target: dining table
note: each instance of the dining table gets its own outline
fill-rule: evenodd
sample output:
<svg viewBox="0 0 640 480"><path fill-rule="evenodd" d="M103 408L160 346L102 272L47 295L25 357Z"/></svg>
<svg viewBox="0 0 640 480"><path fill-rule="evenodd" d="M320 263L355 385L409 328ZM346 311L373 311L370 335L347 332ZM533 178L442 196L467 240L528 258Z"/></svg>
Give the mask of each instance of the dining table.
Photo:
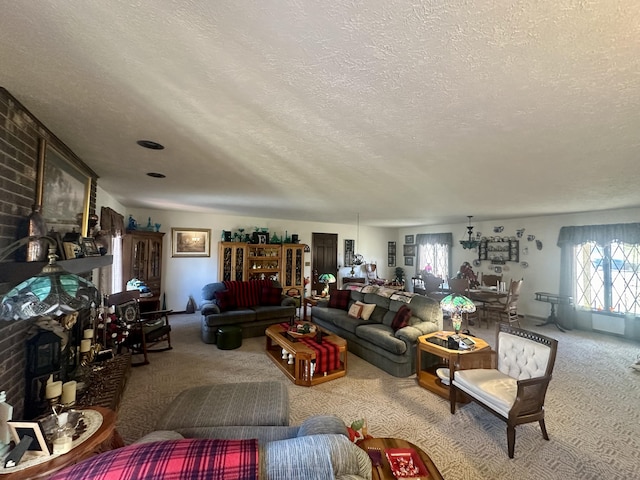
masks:
<svg viewBox="0 0 640 480"><path fill-rule="evenodd" d="M469 289L466 296L473 301L482 304L481 311L485 320L487 315L486 308L488 304L497 302L508 296L508 291L500 291L495 287L480 287L475 289ZM428 292L426 296L435 300L440 301L453 292L444 284L443 287L437 290L430 292Z"/></svg>

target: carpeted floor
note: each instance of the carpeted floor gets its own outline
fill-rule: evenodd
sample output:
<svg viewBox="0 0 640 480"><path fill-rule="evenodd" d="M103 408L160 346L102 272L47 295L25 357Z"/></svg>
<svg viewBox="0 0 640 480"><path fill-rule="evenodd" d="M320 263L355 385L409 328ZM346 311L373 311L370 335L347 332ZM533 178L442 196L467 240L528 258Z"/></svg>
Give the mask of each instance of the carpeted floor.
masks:
<svg viewBox="0 0 640 480"><path fill-rule="evenodd" d="M241 348L225 352L200 340L200 315L196 314L171 316L173 351L152 354L150 365L133 369L119 412L118 428L127 444L151 431L163 408L183 389L203 384L271 380L281 381L288 386L291 405L291 424L298 424L310 415L328 413L337 414L347 423L365 416L371 435L404 438L423 448L431 457L447 480L466 479L564 479L640 479L640 373L629 367L640 352L640 344L610 336L574 330L563 334L551 326L537 328L534 321L523 321L523 327L549 335L559 340L559 349L552 381L546 399L546 423L551 441L542 439L537 422L517 427L515 457L511 461L507 455L505 423L474 404L464 405L451 416L448 402L417 385L415 376L396 379L354 355L348 355L348 376L310 388L296 386L288 381L264 353L265 337L245 339ZM494 329L472 327L472 333L494 344Z"/></svg>

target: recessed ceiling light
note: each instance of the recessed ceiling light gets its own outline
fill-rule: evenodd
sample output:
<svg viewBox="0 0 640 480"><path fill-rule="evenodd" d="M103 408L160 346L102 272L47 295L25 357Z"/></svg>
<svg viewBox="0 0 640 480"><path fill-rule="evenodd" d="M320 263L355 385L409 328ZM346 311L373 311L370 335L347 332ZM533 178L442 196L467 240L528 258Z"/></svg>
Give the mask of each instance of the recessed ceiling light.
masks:
<svg viewBox="0 0 640 480"><path fill-rule="evenodd" d="M135 143L145 148L156 150L161 150L165 148L164 146L156 142L148 140L140 140Z"/></svg>
<svg viewBox="0 0 640 480"><path fill-rule="evenodd" d="M148 172L147 175L154 178L166 178L166 175L165 175L161 173L153 172Z"/></svg>

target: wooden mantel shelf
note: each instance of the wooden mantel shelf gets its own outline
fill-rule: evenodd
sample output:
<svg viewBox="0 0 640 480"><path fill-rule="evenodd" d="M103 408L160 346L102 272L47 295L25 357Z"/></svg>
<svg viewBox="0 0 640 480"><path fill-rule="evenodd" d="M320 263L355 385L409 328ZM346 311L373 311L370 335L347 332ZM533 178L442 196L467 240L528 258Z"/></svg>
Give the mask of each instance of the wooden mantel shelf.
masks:
<svg viewBox="0 0 640 480"><path fill-rule="evenodd" d="M5 262L0 264L0 283L6 283L10 288L29 278L38 274L46 264L48 262ZM113 259L112 255L89 257L67 260L58 261L57 263L69 273L80 274L88 273L94 269L112 265Z"/></svg>

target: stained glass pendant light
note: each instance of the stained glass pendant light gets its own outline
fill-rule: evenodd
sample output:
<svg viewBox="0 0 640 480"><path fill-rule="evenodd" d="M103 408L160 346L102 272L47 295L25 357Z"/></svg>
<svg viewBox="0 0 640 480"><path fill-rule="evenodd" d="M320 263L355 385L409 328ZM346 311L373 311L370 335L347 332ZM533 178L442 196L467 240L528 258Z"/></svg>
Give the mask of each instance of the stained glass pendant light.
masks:
<svg viewBox="0 0 640 480"><path fill-rule="evenodd" d="M39 274L24 281L5 294L0 305L0 320L24 320L37 317L46 316L55 317L68 314L90 306L92 302L98 304L99 296L97 288L88 280L66 271L56 263L55 246L51 245L48 254L49 262Z"/></svg>

